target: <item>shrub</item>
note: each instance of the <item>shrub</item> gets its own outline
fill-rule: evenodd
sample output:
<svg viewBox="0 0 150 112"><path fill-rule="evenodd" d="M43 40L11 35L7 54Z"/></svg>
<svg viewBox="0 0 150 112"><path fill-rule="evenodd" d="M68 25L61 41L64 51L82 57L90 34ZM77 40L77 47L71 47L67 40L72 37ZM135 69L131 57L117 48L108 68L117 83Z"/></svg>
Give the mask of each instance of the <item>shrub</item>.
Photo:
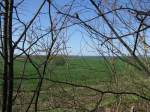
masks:
<svg viewBox="0 0 150 112"><path fill-rule="evenodd" d="M52 60L52 64L56 65L57 66L61 66L65 65L66 62L64 57L62 56L58 56L54 57L54 59Z"/></svg>

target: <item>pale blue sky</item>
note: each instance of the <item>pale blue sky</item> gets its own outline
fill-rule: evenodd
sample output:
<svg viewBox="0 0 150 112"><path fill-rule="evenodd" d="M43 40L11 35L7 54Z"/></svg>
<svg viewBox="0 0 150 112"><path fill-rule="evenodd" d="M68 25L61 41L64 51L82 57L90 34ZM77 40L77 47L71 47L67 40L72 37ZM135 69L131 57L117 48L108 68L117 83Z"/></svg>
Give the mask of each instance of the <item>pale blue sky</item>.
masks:
<svg viewBox="0 0 150 112"><path fill-rule="evenodd" d="M68 29L68 31L69 39L67 43L68 51L70 55L97 55L93 52L93 48L92 50L85 42L85 39L89 42L88 36L87 38L85 34L83 40L83 33L80 33L84 31L79 27L75 26L73 27ZM36 10L42 2L44 0L25 0L23 4L21 6L19 10L21 16L20 16L22 20L26 21L30 20L32 16L36 11ZM58 1L57 5L59 6L63 5L69 1L71 0L58 0ZM44 19L44 16L43 16L41 21L44 27L45 24L47 24L46 17ZM47 11L47 7L45 6L43 9L43 11ZM88 0L85 0L85 2L82 3L88 2L87 1Z"/></svg>
<svg viewBox="0 0 150 112"><path fill-rule="evenodd" d="M67 43L68 51L70 55L97 55L96 49L95 48L98 43L93 43L88 36L86 31L82 29L82 28L78 26L73 26L75 27L68 28L67 34L68 32L69 39ZM22 20L26 21L31 19L32 15L34 15L35 12L43 0L25 0L19 10L20 11ZM76 8L74 8L71 14L72 14L76 11L81 13L80 14L83 15L79 17L82 19L90 18L94 17L94 14L96 13L92 13L93 10L87 8L91 8L93 6L88 3L89 0L76 0L78 3L74 4L76 5ZM92 25L96 25L93 27L95 27L103 33L110 36L110 31L108 27L102 19L98 19L98 23L97 20L96 20L92 22ZM117 21L119 20L115 20L115 27L116 29L121 35L126 33L127 31L128 33L128 29L121 24L122 23ZM59 8L70 1L73 1L71 0L55 0L58 7ZM48 24L46 16L44 16L41 18L41 22L42 26L44 26ZM131 20L130 15L127 16L126 13L122 13L124 14L120 16L122 16L126 15L126 17L123 17L125 22ZM132 27L137 28L138 24L137 21L133 20L132 21ZM126 43L130 43L131 42L133 46L133 37L132 39L128 39L132 37L129 37L124 40L128 42ZM120 4L126 5L126 4L128 0L118 0ZM110 15L108 14L107 16L110 21L112 21L113 17L110 13ZM84 9L83 11L81 7L79 8L77 7L79 3L83 7L84 7ZM47 7L45 6L43 9L44 12L47 11ZM123 47L122 50L124 53L128 53L127 52ZM117 44L117 47L121 45ZM102 48L102 50L105 50L105 48ZM113 2L111 0L109 1ZM130 4L127 5L130 6ZM137 0L132 0L135 1ZM132 19L134 19L133 17ZM109 8L109 5L108 6Z"/></svg>

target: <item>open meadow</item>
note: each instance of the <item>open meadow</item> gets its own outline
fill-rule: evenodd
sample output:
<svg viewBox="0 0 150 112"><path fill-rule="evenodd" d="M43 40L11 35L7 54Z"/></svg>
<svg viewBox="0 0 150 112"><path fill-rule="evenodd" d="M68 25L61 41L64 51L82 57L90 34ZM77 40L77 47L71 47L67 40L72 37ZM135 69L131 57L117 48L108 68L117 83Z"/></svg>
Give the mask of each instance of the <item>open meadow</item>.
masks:
<svg viewBox="0 0 150 112"><path fill-rule="evenodd" d="M150 107L141 97L142 95L149 96L148 85L150 80L145 77L141 77L141 72L136 69L130 65L121 61L117 58L113 58L107 57L106 60L101 57L75 57L71 57L65 58L65 60L59 59L61 57L56 57L53 62L50 59L47 69L46 73L43 79L44 79L40 93L39 101L38 106L38 110L44 111L55 112L62 112L67 111L74 112L72 111L85 112L94 109L98 101L100 101L98 108L104 110L108 109L108 110L114 110L119 109L120 112L126 109L131 110L132 105L136 106L141 104L140 109L144 111ZM23 110L29 106L26 106L30 103L39 81L39 76L36 70L30 62L23 57L16 59L14 66L15 73L14 88L14 98L16 94L17 96L14 106L14 109ZM32 57L42 71L42 66L40 63L45 58L41 56L42 57ZM126 92L122 95L117 94L109 93L105 95L102 93L106 91L118 92ZM33 102L31 105L31 112L34 110L34 102L35 98L33 98ZM129 94L132 93L138 93L136 94ZM142 87L143 91L140 91ZM77 108L71 108L75 106ZM144 102L142 104L139 102ZM139 93L141 96L138 96ZM2 86L2 79L1 84Z"/></svg>

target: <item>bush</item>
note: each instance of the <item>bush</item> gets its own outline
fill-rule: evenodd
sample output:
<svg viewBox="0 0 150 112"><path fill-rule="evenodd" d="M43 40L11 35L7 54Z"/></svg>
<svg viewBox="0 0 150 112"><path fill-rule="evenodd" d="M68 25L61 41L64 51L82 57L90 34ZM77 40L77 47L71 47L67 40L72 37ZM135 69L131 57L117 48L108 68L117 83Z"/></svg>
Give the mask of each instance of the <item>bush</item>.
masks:
<svg viewBox="0 0 150 112"><path fill-rule="evenodd" d="M52 60L52 64L59 66L61 66L65 65L66 62L64 57L62 56L58 56L54 57L54 59Z"/></svg>

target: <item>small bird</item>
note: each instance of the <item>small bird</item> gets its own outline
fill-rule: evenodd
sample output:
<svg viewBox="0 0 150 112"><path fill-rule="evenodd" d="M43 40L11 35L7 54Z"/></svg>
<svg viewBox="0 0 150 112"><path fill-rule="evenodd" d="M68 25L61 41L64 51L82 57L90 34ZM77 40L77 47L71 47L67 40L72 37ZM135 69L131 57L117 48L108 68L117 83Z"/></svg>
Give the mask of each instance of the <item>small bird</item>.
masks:
<svg viewBox="0 0 150 112"><path fill-rule="evenodd" d="M77 13L75 13L75 17L79 19L79 14Z"/></svg>

